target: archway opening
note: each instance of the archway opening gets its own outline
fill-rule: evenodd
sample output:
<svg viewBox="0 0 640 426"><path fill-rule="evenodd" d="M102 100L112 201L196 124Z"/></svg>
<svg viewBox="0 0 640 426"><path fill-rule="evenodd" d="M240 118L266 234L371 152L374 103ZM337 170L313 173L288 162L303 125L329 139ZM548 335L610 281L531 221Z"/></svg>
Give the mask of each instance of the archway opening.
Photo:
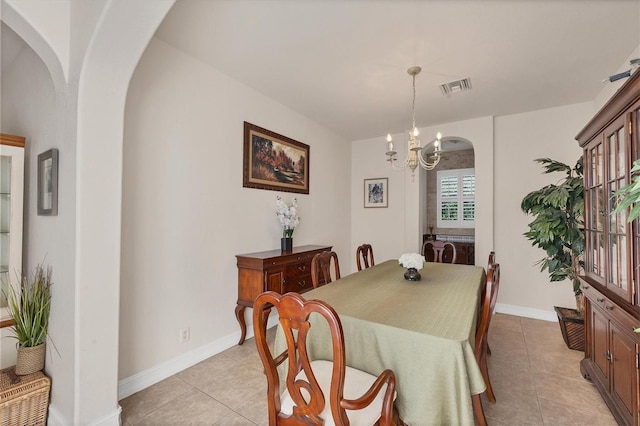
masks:
<svg viewBox="0 0 640 426"><path fill-rule="evenodd" d="M447 136L442 139L443 155L435 168L426 172L426 188L424 212L424 226L422 238L423 242L428 239L454 242L457 250L457 263L473 265L475 261L475 155L473 144L467 139L456 136Z"/></svg>

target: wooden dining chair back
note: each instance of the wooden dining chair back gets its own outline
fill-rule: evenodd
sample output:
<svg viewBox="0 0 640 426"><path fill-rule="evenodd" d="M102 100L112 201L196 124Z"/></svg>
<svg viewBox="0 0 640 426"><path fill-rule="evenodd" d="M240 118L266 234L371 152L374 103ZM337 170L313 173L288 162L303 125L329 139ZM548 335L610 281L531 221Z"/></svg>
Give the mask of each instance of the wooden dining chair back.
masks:
<svg viewBox="0 0 640 426"><path fill-rule="evenodd" d="M332 251L325 251L315 255L312 259L311 266L311 276L313 287L316 288L321 285L331 283L335 279L340 279L340 271L338 258L336 253ZM334 276L332 280L331 267L332 262L334 266Z"/></svg>
<svg viewBox="0 0 640 426"><path fill-rule="evenodd" d="M500 282L500 265L495 263L490 267L486 277L486 283L482 297L483 301L481 303L483 307L481 313L479 322L477 326L474 349L474 353L484 379L486 386L487 399L494 404L496 400L489 377L487 361L488 347L488 332L491 318L495 310L495 306ZM486 425L486 421L479 394L474 394L472 399L474 414L479 425Z"/></svg>
<svg viewBox="0 0 640 426"><path fill-rule="evenodd" d="M488 272L492 265L496 263L496 260L495 251L491 251L488 257L488 259L486 271Z"/></svg>
<svg viewBox="0 0 640 426"><path fill-rule="evenodd" d="M356 253L357 267L358 271L375 265L375 263L371 244L364 244L357 247Z"/></svg>
<svg viewBox="0 0 640 426"><path fill-rule="evenodd" d="M495 251L491 251L488 257L486 272L488 275L488 273L491 268L496 262L496 260ZM482 297L481 299L478 312L478 319L477 324L481 323L480 322L480 316L481 316L484 304L484 300ZM491 351L490 347L487 341L487 354L491 356ZM482 293L483 294L484 294L486 285L486 280L483 286Z"/></svg>
<svg viewBox="0 0 640 426"><path fill-rule="evenodd" d="M332 307L320 300L306 300L297 293L280 294L272 291L263 293L256 299L253 312L255 340L268 382L267 395L269 425L357 425L391 425L394 417L393 404L395 396L395 376L392 370L386 369L377 377L356 369L346 366L345 346L342 326L338 315ZM333 360L310 360L305 343L311 327L309 320L311 314L319 314L328 325L331 340ZM276 356L271 350L266 334L267 320L272 308L278 311L280 329L286 341L286 350ZM277 366L287 360L285 391L280 395L280 381Z"/></svg>
<svg viewBox="0 0 640 426"><path fill-rule="evenodd" d="M484 377L487 388L487 396L490 402L495 402L495 398L489 378L486 358L488 345L488 333L491 320L494 313L500 282L500 264L494 263L490 268L486 277L486 287L483 295L482 310L477 328L476 334L474 351L475 355Z"/></svg>
<svg viewBox="0 0 640 426"><path fill-rule="evenodd" d="M432 240L428 240L423 243L422 253L426 261L442 263L455 263L457 258L456 248L454 244L448 241Z"/></svg>

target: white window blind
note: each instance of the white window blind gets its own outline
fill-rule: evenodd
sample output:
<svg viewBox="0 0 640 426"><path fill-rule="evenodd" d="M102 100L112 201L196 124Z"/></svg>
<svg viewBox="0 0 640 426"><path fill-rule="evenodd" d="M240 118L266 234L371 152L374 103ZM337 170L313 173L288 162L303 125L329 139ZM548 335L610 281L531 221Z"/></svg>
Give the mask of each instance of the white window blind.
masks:
<svg viewBox="0 0 640 426"><path fill-rule="evenodd" d="M475 172L473 168L471 169L460 169L437 171L437 200L438 204L437 211L437 226L440 228L469 228L475 226Z"/></svg>

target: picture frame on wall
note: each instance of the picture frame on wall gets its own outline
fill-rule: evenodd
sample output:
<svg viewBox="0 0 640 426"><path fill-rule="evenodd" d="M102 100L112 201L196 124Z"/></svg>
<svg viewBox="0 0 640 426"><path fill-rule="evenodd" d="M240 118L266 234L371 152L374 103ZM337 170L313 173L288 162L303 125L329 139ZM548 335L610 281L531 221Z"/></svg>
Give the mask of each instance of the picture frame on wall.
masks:
<svg viewBox="0 0 640 426"><path fill-rule="evenodd" d="M51 149L38 155L37 184L37 205L38 215L47 216L57 216L58 212L58 149Z"/></svg>
<svg viewBox="0 0 640 426"><path fill-rule="evenodd" d="M309 158L310 146L303 143L255 125L244 121L244 128L243 183L243 187L270 190L309 194Z"/></svg>
<svg viewBox="0 0 640 426"><path fill-rule="evenodd" d="M384 208L388 207L388 178L372 178L370 179L364 179L364 208Z"/></svg>

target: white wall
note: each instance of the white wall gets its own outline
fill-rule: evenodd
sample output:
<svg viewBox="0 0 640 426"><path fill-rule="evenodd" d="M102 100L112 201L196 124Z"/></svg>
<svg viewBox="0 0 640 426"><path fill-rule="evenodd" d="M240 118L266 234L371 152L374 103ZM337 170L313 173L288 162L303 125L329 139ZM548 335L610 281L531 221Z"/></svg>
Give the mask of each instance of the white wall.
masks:
<svg viewBox="0 0 640 426"><path fill-rule="evenodd" d="M35 216L35 185L28 185L25 225L28 237L25 243L25 265L27 270L44 257L53 267L55 281L49 334L59 350L47 359L46 371L53 379L48 423L52 425L83 424L119 424L119 409L117 401L117 349L120 258L120 231L123 112L130 77L143 49L174 0L131 2L124 0L97 0L90 2L55 2L56 14L29 1L29 7L14 9L15 2L2 3L2 19L24 39L43 61L52 77L52 89L42 82L44 73L32 68L38 61L16 62L14 74L3 79L2 107L3 123L11 122L3 131L25 135L31 162L39 152L52 147L60 149L59 190L59 215L55 217ZM68 44L68 54L61 54L63 64L69 63L68 81L64 78L59 56L61 44ZM33 168L27 171L27 180L36 176Z"/></svg>
<svg viewBox="0 0 640 426"><path fill-rule="evenodd" d="M498 303L546 311L553 311L553 305L575 307L572 285L569 281L550 283L547 272L540 272L535 262L544 256L544 251L532 245L522 234L528 230L528 224L534 218L524 214L520 208L521 199L528 193L561 179L561 174L542 175L542 167L533 159L548 157L574 166L582 152L574 137L592 116L593 107L591 102L577 104L495 118L495 245L497 260L501 266L501 284Z"/></svg>
<svg viewBox="0 0 640 426"><path fill-rule="evenodd" d="M541 174L541 168L532 160L542 157L550 157L573 165L582 153L574 137L592 116L594 104L587 102L578 104L514 115L444 124L420 129L421 135L430 135L440 131L443 135L463 137L473 142L476 158L475 163L477 183L476 264L484 266L489 251L495 248L501 268L501 286L498 301L505 308L515 308L515 314L550 317L554 305L571 306L575 304L570 282L550 283L546 273L541 273L535 263L544 253L530 244L523 235L532 219L520 211L520 202L526 194L560 178ZM417 216L418 186L425 182L416 175L416 182L410 182L409 171L393 172L385 160L386 140L382 137L352 142L352 213L351 246L353 253L357 245L366 242L373 244L377 262L398 257L402 252L417 249L412 236L420 237L425 229ZM389 209L363 209L363 178L389 177ZM395 135L393 140L402 141L402 135ZM403 149L403 143L397 141L396 145ZM355 258L350 267L355 271ZM399 158L405 154L399 151Z"/></svg>
<svg viewBox="0 0 640 426"><path fill-rule="evenodd" d="M386 141L384 135L376 138L352 142L351 183L351 253L351 271L356 270L355 261L355 249L360 244L369 243L373 246L376 263L393 258L397 258L404 252L419 252L421 248L422 236L426 229L425 219L426 213L426 172L421 169L416 169L414 181L409 170L393 171L386 160ZM457 137L466 139L473 143L475 152L477 190L476 205L476 253L488 253L493 247L493 119L489 117L475 119L429 127L419 129L423 139L440 132L447 137ZM364 208L363 204L364 178L389 177L389 208ZM403 159L406 154L406 142L403 134L393 135L399 159ZM482 256L477 256L478 264L483 264Z"/></svg>
<svg viewBox="0 0 640 426"><path fill-rule="evenodd" d="M350 202L349 180L350 154L348 142L311 121L157 39L152 39L132 78L126 106L124 156L119 377L124 379L211 343L232 336L234 344L239 336L239 328L234 313L237 291L236 254L279 248L281 229L275 216L275 198L280 194L287 202L296 195L302 220L294 234L294 245L331 244L345 266L352 255L349 244ZM247 121L310 145L310 195L242 188L243 121ZM190 326L191 340L185 344L178 343L179 328Z"/></svg>
<svg viewBox="0 0 640 426"><path fill-rule="evenodd" d="M31 48L25 45L18 57L2 74L2 132L26 136L25 160L24 236L23 240L24 254L24 273L29 273L37 263L44 262L53 268L52 306L49 336L55 346L49 345L46 363L46 372L56 378L51 395L53 405L73 407L73 376L62 373L73 369L74 359L74 252L73 241L75 229L75 205L74 186L75 140L67 136L63 113L67 107L63 96L57 96L49 72L41 60ZM51 148L59 149L59 171L58 216L37 216L37 155ZM12 365L15 351L15 339L2 339L3 351L2 366Z"/></svg>

